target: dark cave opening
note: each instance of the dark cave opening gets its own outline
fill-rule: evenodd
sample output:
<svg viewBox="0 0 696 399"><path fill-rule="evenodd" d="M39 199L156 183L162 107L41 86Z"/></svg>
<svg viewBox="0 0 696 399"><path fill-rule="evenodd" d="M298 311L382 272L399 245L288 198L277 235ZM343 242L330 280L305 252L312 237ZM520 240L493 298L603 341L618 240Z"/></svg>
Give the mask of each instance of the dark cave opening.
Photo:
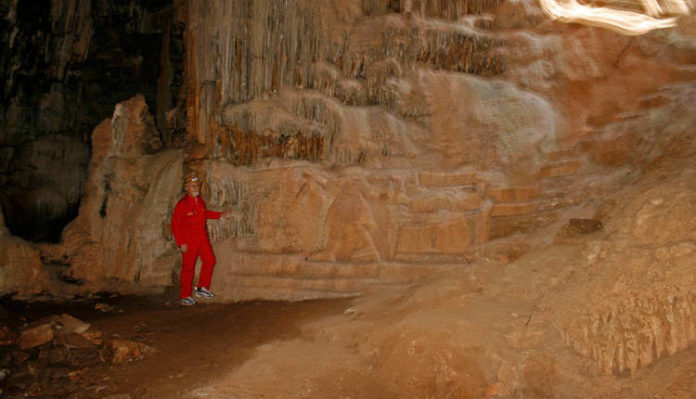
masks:
<svg viewBox="0 0 696 399"><path fill-rule="evenodd" d="M75 204L71 204L64 212L56 216L32 214L32 210L26 211L16 204L4 202L2 208L7 228L11 234L31 242L50 243L56 243L60 242L62 232L65 226L77 216L79 208L79 202Z"/></svg>
<svg viewBox="0 0 696 399"><path fill-rule="evenodd" d="M155 118L165 145L171 145L171 139L181 135L180 127L167 126L166 113L173 108L181 107L181 93L184 59L183 23L176 19L176 8L173 0L141 0L127 3L109 0L71 5L42 0L11 3L0 2L0 12L7 17L0 20L0 41L5 49L0 55L0 76L4 77L0 90L0 125L4 128L0 138L0 203L6 225L11 234L33 242L59 242L63 228L77 216L91 150L90 137L93 129L103 120L111 117L116 104L138 94L144 96ZM168 56L163 60L160 53L165 42ZM163 69L167 69L168 79L162 79ZM79 8L84 4L89 4L90 10Z"/></svg>

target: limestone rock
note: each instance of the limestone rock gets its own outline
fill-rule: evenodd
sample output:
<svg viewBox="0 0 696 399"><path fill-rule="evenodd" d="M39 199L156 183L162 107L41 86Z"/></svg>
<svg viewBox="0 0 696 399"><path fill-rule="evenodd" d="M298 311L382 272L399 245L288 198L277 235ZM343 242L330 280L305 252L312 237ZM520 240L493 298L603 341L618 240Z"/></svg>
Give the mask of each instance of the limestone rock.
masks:
<svg viewBox="0 0 696 399"><path fill-rule="evenodd" d="M116 105L111 121L111 130L113 147L109 149L113 152L110 155L123 158L129 158L141 156L159 150L162 146L152 115L149 113L147 104L143 96L139 95Z"/></svg>
<svg viewBox="0 0 696 399"><path fill-rule="evenodd" d="M38 356L39 361L49 365L59 366L56 371L61 371L65 370L60 366L67 366L71 368L76 368L83 369L103 362L103 355L95 348L87 346L82 348L57 345L59 346L50 346L42 347ZM67 375L68 370L65 371ZM68 377L66 375L61 377Z"/></svg>
<svg viewBox="0 0 696 399"><path fill-rule="evenodd" d="M82 334L86 332L91 326L90 324L82 321L68 314L64 313L63 314L49 317L41 320L47 321L53 323L56 327L56 331L57 335Z"/></svg>
<svg viewBox="0 0 696 399"><path fill-rule="evenodd" d="M4 295L9 294L16 294L25 296L38 293L50 287L48 276L44 270L40 257L39 251L31 244L19 238L9 235L0 234L0 294Z"/></svg>
<svg viewBox="0 0 696 399"><path fill-rule="evenodd" d="M62 250L71 265L70 273L76 278L96 283L113 278L147 289L171 284L171 270L176 266L175 259L167 254L175 252L167 225L174 204L180 195L183 157L181 151L169 150L151 153L161 146L143 97L138 96L117 105L112 121L105 121L96 128L93 134L93 149L84 196L82 200L78 217L64 230Z"/></svg>
<svg viewBox="0 0 696 399"><path fill-rule="evenodd" d="M18 340L18 347L23 350L32 348L43 345L52 341L54 337L53 325L50 323L45 323L32 328L27 329L21 332L21 334Z"/></svg>
<svg viewBox="0 0 696 399"><path fill-rule="evenodd" d="M694 318L696 281L693 276L696 266L692 254L696 250L693 226L696 213L692 180L696 174L692 167L670 181L652 180L641 183L628 200L626 206L616 211L606 229L615 232L603 241L593 241L587 244L583 256L578 261L581 272L575 274L571 283L548 300L555 303L555 323L569 346L592 362L599 371L607 374L629 372L633 373L661 358L674 355L696 342L696 316Z"/></svg>
<svg viewBox="0 0 696 399"><path fill-rule="evenodd" d="M257 297L292 298L351 295L365 291L376 282L404 282L443 268L459 267L484 258L512 261L537 243L532 238L517 247L504 241L520 235L559 228L574 210L592 205L655 163L695 152L687 143L693 134L692 80L696 56L689 31L629 38L601 29L550 23L534 1L336 1L314 2L294 0L281 7L269 0L255 2L253 12L247 4L224 0L188 2L187 61L192 65L188 109L188 163L207 175L205 197L212 209L233 208L241 217L209 224L218 260L214 283L220 299ZM491 255L489 241L500 241L505 252ZM676 253L690 250L684 245L668 250Z"/></svg>
<svg viewBox="0 0 696 399"><path fill-rule="evenodd" d="M94 348L95 344L84 336L84 335L76 333L61 333L55 338L55 343L64 347L68 349L87 349Z"/></svg>
<svg viewBox="0 0 696 399"><path fill-rule="evenodd" d="M543 239L516 237L558 227L575 209L591 207L618 187L670 158L693 155L693 84L696 49L688 29L629 38L599 29L546 22L534 1L326 1L292 0L282 4L269 0L247 3L228 0L187 1L181 15L187 25L187 151L165 150L142 96L118 103L110 119L97 127L92 134L92 155L78 217L65 229L59 250L45 256L71 263L71 276L99 287L112 281L147 289L171 284L179 260L167 228L172 206L179 197L183 163L206 176L203 195L212 209L235 209L238 217L208 223L218 259L214 283L221 300L264 298L298 299L356 295L382 283L406 284L438 270L464 267L481 259L514 260ZM651 255L660 260L680 259L693 251L689 224L674 226L679 233L651 232L652 222L666 217L669 209L688 215L692 208L686 197L674 203L655 194L656 204L632 205L637 216L630 235L640 243L660 245ZM76 2L51 8L51 15L80 23L63 25L66 47L83 59L89 13L74 14ZM57 88L41 97L40 125L48 129L57 124L60 109L70 103L70 96ZM64 203L49 187L39 194L55 209ZM21 103L11 100L6 113L13 121L25 114ZM66 52L61 51L56 76L63 76ZM7 124L12 141L20 137L17 126Z"/></svg>

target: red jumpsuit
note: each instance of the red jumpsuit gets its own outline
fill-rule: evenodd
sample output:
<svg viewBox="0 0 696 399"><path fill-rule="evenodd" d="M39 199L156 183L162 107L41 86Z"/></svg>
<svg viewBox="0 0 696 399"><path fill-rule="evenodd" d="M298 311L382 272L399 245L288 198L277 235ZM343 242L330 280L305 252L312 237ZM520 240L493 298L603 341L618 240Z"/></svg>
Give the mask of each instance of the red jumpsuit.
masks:
<svg viewBox="0 0 696 399"><path fill-rule="evenodd" d="M187 244L187 251L182 254L181 286L180 299L190 297L192 293L192 284L195 272L195 263L198 256L200 256L202 264L198 287L209 289L210 287L213 269L216 261L209 238L206 226L206 219L219 219L222 213L208 210L202 198L187 195L176 204L171 222L171 227L177 246Z"/></svg>

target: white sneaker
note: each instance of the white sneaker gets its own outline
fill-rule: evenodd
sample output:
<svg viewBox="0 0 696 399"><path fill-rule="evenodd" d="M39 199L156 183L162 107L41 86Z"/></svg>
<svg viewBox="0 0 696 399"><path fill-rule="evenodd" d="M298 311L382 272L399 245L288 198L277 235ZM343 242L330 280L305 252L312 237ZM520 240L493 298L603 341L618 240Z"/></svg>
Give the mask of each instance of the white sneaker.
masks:
<svg viewBox="0 0 696 399"><path fill-rule="evenodd" d="M201 287L195 289L195 296L198 297L202 297L208 299L212 298L216 295L214 293L203 287Z"/></svg>
<svg viewBox="0 0 696 399"><path fill-rule="evenodd" d="M181 299L181 305L184 306L192 306L196 304L198 302L192 297L189 297Z"/></svg>

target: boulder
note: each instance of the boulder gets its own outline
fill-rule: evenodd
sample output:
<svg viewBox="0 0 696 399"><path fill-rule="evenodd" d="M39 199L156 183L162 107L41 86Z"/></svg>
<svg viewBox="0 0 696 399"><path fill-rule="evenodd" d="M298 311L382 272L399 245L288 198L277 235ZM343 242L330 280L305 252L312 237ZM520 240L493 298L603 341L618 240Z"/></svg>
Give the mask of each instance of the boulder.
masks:
<svg viewBox="0 0 696 399"><path fill-rule="evenodd" d="M6 326L2 326L1 328L0 326L0 346L9 346L14 344L16 339L16 334L12 331Z"/></svg>
<svg viewBox="0 0 696 399"><path fill-rule="evenodd" d="M54 324L56 328L56 333L59 335L82 334L86 332L91 326L90 324L82 321L68 314L64 313L63 314L51 316L42 320L50 322Z"/></svg>
<svg viewBox="0 0 696 399"><path fill-rule="evenodd" d="M32 244L25 241L20 238L10 235L2 222L2 210L0 207L0 295L14 294L21 295L29 295L38 293L45 289L49 286L48 279L42 265L39 251Z"/></svg>
<svg viewBox="0 0 696 399"><path fill-rule="evenodd" d="M52 341L54 337L53 323L45 323L29 329L22 331L18 341L19 348L23 350L40 346L48 343Z"/></svg>

